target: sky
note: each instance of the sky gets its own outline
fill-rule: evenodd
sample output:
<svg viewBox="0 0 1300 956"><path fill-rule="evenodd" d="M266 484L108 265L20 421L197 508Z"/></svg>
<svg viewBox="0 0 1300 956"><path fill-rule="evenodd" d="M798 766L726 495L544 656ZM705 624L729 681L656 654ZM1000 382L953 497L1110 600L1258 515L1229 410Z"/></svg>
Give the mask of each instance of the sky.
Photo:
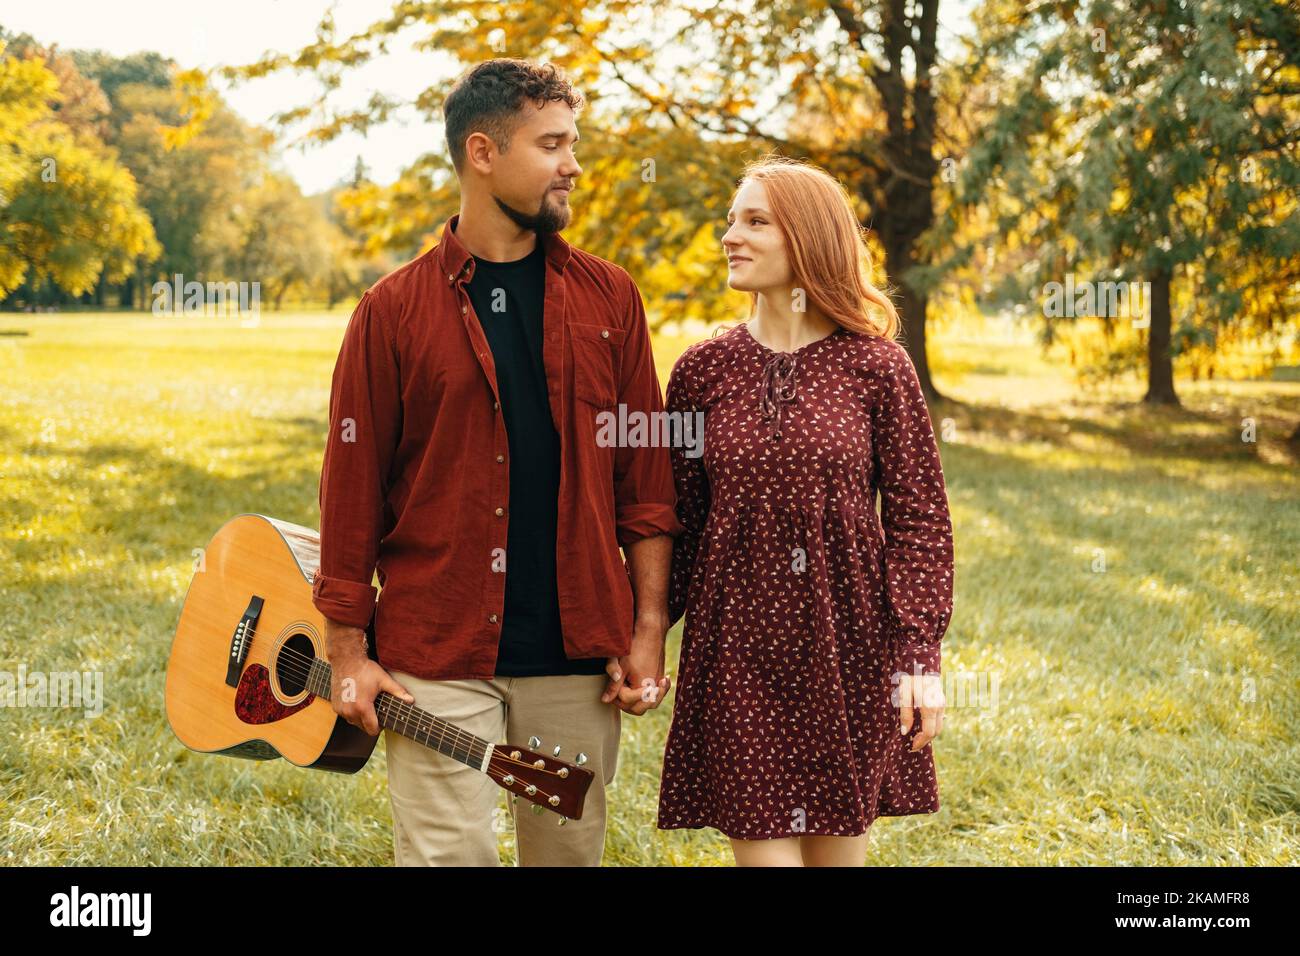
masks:
<svg viewBox="0 0 1300 956"><path fill-rule="evenodd" d="M39 41L68 49L100 49L118 56L151 49L173 59L183 68L252 63L268 51L294 53L315 40L315 28L324 12L333 7L339 36L345 36L388 14L392 0L139 0L0 0L0 26L13 33L29 33ZM358 154L375 180L387 183L422 153L443 148L441 123L429 123L414 115L363 134L347 133L331 143L307 148L287 147L280 154L283 164L307 194L322 191L350 177ZM410 50L410 42L393 42L385 55L349 74L338 103L361 105L375 92L410 97L441 79L451 80L460 70L451 58ZM313 77L284 72L231 87L218 77L212 81L230 106L248 122L267 126L273 114L309 103L318 87ZM946 0L940 11L942 42L965 30L971 0ZM485 57L497 54L485 48Z"/></svg>

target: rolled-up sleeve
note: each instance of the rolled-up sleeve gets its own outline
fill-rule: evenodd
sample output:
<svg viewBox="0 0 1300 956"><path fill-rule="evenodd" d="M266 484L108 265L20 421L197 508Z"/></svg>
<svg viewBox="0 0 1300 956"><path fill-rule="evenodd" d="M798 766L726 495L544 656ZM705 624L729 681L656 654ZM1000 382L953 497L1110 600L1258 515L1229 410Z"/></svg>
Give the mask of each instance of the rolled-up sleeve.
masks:
<svg viewBox="0 0 1300 956"><path fill-rule="evenodd" d="M614 476L616 535L619 545L624 547L642 538L663 534L676 535L684 531L675 514L675 493L669 449L660 443L633 447L622 443L614 450ZM663 430L656 426L663 411L663 404L643 302L638 288L625 270L620 270L625 281L625 330L618 401L625 405L629 418L637 411L648 413L648 422L657 423L651 431L660 436Z"/></svg>
<svg viewBox="0 0 1300 956"><path fill-rule="evenodd" d="M400 381L394 338L373 289L364 294L348 322L334 371L329 402L329 426L320 478L320 564L313 581L313 604L326 618L350 626L367 627L373 614L377 592L372 582L384 529L387 476L401 431Z"/></svg>
<svg viewBox="0 0 1300 956"><path fill-rule="evenodd" d="M885 592L890 633L896 654L895 667L907 673L940 673L940 646L953 612L953 533L940 457L928 410L915 369L904 347L888 340L872 412L872 437L876 480L881 496L881 520L885 541Z"/></svg>

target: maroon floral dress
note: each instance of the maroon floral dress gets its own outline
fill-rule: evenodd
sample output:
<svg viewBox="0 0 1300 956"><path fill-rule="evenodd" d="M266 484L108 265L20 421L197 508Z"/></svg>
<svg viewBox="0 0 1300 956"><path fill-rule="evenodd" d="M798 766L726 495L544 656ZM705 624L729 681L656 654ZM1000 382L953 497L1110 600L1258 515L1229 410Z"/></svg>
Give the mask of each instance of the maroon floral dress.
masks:
<svg viewBox="0 0 1300 956"><path fill-rule="evenodd" d="M666 410L704 413L704 454L693 456L676 441L672 453L679 519L687 531L675 539L669 601L671 622L685 616L675 700L661 783L658 822L660 829L712 827L740 839L863 834L877 816L935 812L940 805L932 747L908 750L921 725L918 709L909 735L900 734L894 672L939 673L940 643L952 614L953 560L952 531L938 449L915 369L901 344L844 328L788 354L761 345L743 324L688 348L670 373Z"/></svg>

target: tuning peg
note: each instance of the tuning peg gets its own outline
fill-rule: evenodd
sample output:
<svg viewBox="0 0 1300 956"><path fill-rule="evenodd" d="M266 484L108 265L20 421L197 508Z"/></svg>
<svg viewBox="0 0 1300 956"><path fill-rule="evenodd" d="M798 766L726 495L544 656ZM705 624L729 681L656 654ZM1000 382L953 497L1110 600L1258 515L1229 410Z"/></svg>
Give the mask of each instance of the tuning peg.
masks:
<svg viewBox="0 0 1300 956"><path fill-rule="evenodd" d="M543 809L540 805L534 804L532 806L533 813L536 815L540 815L543 813Z"/></svg>
<svg viewBox="0 0 1300 956"><path fill-rule="evenodd" d="M529 748L534 750L540 747L542 743L541 739L535 735L530 737L528 743Z"/></svg>
<svg viewBox="0 0 1300 956"><path fill-rule="evenodd" d="M557 825L562 827L568 822L568 818L564 816L560 816L559 820Z"/></svg>
<svg viewBox="0 0 1300 956"><path fill-rule="evenodd" d="M585 765L588 761L588 756L584 753L580 752L577 756L575 761L576 765L581 766Z"/></svg>
<svg viewBox="0 0 1300 956"><path fill-rule="evenodd" d="M558 745L553 748L552 755L558 758L561 752L562 746Z"/></svg>

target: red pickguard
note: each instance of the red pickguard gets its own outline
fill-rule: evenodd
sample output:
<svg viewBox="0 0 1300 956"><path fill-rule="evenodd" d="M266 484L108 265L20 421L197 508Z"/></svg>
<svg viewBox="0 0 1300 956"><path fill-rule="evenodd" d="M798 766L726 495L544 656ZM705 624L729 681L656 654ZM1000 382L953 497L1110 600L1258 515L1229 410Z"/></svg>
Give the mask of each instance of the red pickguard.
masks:
<svg viewBox="0 0 1300 956"><path fill-rule="evenodd" d="M242 676L236 693L235 706L236 713L240 720L249 724L268 724L281 720L306 707L315 699L315 695L310 693L298 704L287 706L276 699L271 686L268 669L263 664L252 664L247 667Z"/></svg>

